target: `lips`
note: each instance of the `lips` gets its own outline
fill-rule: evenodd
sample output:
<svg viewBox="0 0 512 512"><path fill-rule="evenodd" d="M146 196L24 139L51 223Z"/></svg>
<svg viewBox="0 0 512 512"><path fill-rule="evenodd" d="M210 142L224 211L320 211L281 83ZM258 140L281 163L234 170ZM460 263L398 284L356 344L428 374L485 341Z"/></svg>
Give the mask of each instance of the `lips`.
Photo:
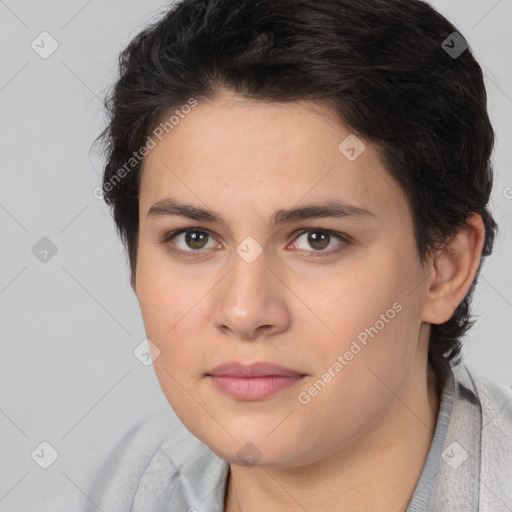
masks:
<svg viewBox="0 0 512 512"><path fill-rule="evenodd" d="M216 389L229 396L242 400L262 400L294 385L306 375L301 372L278 365L263 362L246 365L237 362L233 362L218 366L211 370L206 375Z"/></svg>
<svg viewBox="0 0 512 512"><path fill-rule="evenodd" d="M247 377L261 377L274 376L293 377L303 375L303 373L278 365L263 362L246 365L236 362L223 364L218 366L208 372L207 375L214 376Z"/></svg>

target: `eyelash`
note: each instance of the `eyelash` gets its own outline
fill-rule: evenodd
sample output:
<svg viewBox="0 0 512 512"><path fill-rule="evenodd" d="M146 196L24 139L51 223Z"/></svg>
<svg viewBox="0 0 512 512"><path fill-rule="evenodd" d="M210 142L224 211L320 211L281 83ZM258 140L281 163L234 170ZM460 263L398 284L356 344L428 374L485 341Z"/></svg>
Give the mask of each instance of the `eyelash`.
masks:
<svg viewBox="0 0 512 512"><path fill-rule="evenodd" d="M316 257L328 256L340 253L349 245L352 243L352 239L347 235L331 230L320 228L301 228L301 229L294 231L291 236L293 237L294 241L302 235L306 233L320 233L327 234L336 238L341 243L341 247L325 251L321 250L317 251L311 250L311 256ZM203 256L204 251L200 250L183 251L175 248L167 244L173 239L182 233L193 232L198 232L206 234L208 237L215 238L208 231L200 228L184 228L179 230L174 231L164 234L159 243L163 245L168 245L168 250L175 255L182 256L189 258L197 258Z"/></svg>

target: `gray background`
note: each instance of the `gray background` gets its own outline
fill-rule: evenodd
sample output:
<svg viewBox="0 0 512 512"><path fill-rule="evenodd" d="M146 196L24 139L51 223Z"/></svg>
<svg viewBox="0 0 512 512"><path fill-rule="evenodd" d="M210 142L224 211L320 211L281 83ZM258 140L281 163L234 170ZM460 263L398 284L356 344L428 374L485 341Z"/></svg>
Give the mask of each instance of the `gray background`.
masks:
<svg viewBox="0 0 512 512"><path fill-rule="evenodd" d="M41 503L50 499L44 511L59 503L58 495L78 496L121 435L140 419L168 406L151 368L143 365L132 353L145 337L137 300L130 287L127 262L106 205L94 197L93 190L101 184L101 159L88 150L105 123L101 98L115 77L118 54L139 30L169 4L163 1L30 1L0 0L0 155L1 159L0 216L1 241L0 262L0 511L42 510ZM498 137L495 153L496 183L491 207L501 230L494 253L486 262L474 302L474 312L480 316L465 343L465 362L499 383L512 384L512 347L510 336L512 309L511 234L512 188L512 58L512 0L440 0L431 2L454 23L468 41L484 71L489 95L489 110ZM45 440L59 453L56 462L44 471L30 455ZM30 46L43 30L49 32L59 45L53 54L44 60ZM58 252L42 263L31 250L44 236L51 240ZM43 464L50 452L43 448L39 459Z"/></svg>

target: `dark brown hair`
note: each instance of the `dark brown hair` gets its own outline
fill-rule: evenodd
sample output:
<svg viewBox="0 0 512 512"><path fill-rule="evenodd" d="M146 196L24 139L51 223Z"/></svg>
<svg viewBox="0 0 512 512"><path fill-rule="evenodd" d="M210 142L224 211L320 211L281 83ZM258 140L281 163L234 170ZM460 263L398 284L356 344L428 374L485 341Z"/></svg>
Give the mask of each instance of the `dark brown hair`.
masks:
<svg viewBox="0 0 512 512"><path fill-rule="evenodd" d="M214 99L221 87L252 99L271 101L315 100L328 103L353 132L377 145L387 170L407 196L412 212L418 253L422 262L451 240L473 212L481 214L485 227L484 257L491 253L497 225L487 207L492 187L493 175L490 159L495 137L487 112L486 95L482 72L469 47L456 56L448 48L463 49L465 42L454 26L428 4L417 0L181 0L136 36L120 55L120 75L105 101L110 123L99 138L106 156L103 188L105 201L112 207L115 224L127 248L134 285L138 236L138 201L141 160L127 161L146 144L156 125L192 99ZM477 278L449 321L430 327L429 364L438 374L448 362L460 363L461 337L472 325L470 303Z"/></svg>

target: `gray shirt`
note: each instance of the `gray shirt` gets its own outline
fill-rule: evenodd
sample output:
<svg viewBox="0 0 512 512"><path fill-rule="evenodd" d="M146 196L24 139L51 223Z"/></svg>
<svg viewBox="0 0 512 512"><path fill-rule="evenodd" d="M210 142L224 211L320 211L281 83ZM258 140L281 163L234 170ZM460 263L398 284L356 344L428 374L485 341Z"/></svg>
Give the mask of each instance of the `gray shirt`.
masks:
<svg viewBox="0 0 512 512"><path fill-rule="evenodd" d="M512 388L490 382L462 364L455 370L449 369L444 380L438 417L431 445L423 469L406 512L512 512ZM109 459L80 505L65 510L116 512L222 512L230 465L216 455L188 431L170 410L146 420L129 431Z"/></svg>
<svg viewBox="0 0 512 512"><path fill-rule="evenodd" d="M421 474L412 497L410 501L406 512L427 512L429 509L429 505L433 493L434 483L437 472L441 459L444 446L453 409L455 390L455 381L453 371L450 370L444 378L444 381L437 420L430 448ZM444 452L445 459L448 452Z"/></svg>

